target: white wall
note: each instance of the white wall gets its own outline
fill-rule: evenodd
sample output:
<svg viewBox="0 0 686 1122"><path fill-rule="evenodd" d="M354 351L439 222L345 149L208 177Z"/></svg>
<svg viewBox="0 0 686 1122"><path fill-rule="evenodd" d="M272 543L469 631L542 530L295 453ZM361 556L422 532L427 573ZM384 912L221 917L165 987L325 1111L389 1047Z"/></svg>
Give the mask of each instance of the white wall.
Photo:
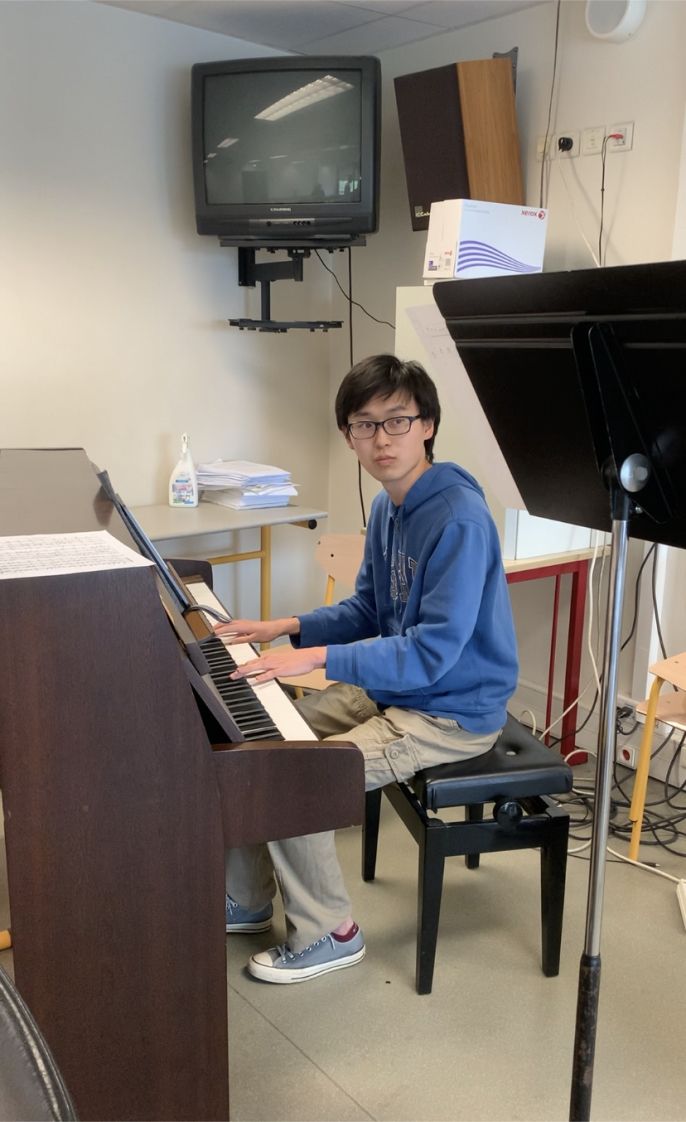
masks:
<svg viewBox="0 0 686 1122"><path fill-rule="evenodd" d="M0 446L84 445L94 460L107 468L128 503L163 502L181 431L190 431L194 457L241 456L290 467L305 502L330 509L329 529L345 530L359 527L356 461L336 433L329 405L349 364L347 331L269 336L229 329L227 317L258 314L258 295L236 284L236 252L195 234L189 152L189 68L194 61L274 52L220 35L81 0L0 2L0 93L2 241L0 260ZM625 120L635 121L634 150L609 159L606 210L609 264L669 257L674 222L686 84L681 56L686 34L686 6L682 0L653 0L634 40L621 45L597 43L584 30L582 0L563 0L554 131ZM353 249L353 296L378 318L394 321L396 287L419 283L425 235L411 231L392 79L397 75L519 47L518 114L529 202L538 202L540 167L535 160L535 138L545 130L551 79L555 10L554 2L381 55L384 88L381 228L365 248ZM586 266L591 260L576 220L591 243L597 235L600 166L598 158L566 162L571 202L557 164L551 168L548 269ZM275 531L274 611L300 610L319 599L319 579L308 564L313 538L301 530ZM273 290L273 316L347 319L346 305L313 258L305 264L306 283L277 282ZM522 678L539 690L544 678L550 590L532 585L512 590L522 647ZM354 311L355 358L394 347L394 331ZM241 613L256 611L256 574L251 564L234 567L228 602ZM439 457L461 459L454 414L447 407L437 447ZM343 285L348 285L345 255L332 258Z"/></svg>
<svg viewBox="0 0 686 1122"><path fill-rule="evenodd" d="M607 157L605 208L608 266L670 258L677 196L686 88L683 48L686 38L686 4L679 0L650 0L644 22L633 39L620 45L594 40L585 29L583 0L562 0L557 77L551 132L632 121L635 125L633 151ZM536 137L545 133L552 74L556 6L553 2L381 54L384 88L381 228L364 249L354 250L354 297L376 316L393 320L395 287L420 284L426 233L411 231L393 83L394 76L519 48L517 106L527 203L538 205L541 167L536 161ZM601 160L598 156L552 163L546 201L550 208L546 271L593 266L587 243L597 245L600 196ZM512 590L522 661L522 695L538 707L546 679L552 582L519 585ZM354 529L360 522L354 465L340 438L331 444L331 521L336 529ZM373 324L357 311L355 358L394 346L390 329ZM461 460L459 419L452 404L444 401L444 415L436 446L438 458ZM347 347L342 340L332 340L332 396L347 365ZM633 648L627 647L620 669L620 692L631 694ZM627 579L629 600L642 549L632 544ZM582 682L592 679L591 662L584 658ZM368 506L376 486L368 480L364 486Z"/></svg>
<svg viewBox="0 0 686 1122"><path fill-rule="evenodd" d="M166 501L167 478L178 456L181 431L189 431L195 458L242 457L284 465L303 486L303 503L325 507L326 499L328 357L324 337L301 332L270 336L229 328L228 316L259 315L258 291L237 288L235 252L195 233L189 138L190 65L195 61L275 53L266 48L166 21L79 0L0 4L0 99L2 236L0 322L0 446L84 446L94 461L106 468L128 504ZM271 300L274 317L314 318L328 314L329 279L319 265L306 267L306 282L275 284ZM310 534L281 529L274 534L277 551L287 542L294 552L289 569L289 592L298 604L311 597ZM256 599L250 595L243 610L255 611Z"/></svg>
<svg viewBox="0 0 686 1122"><path fill-rule="evenodd" d="M609 235L607 265L670 259L675 216L686 90L683 45L686 40L686 4L681 0L650 0L645 20L633 39L618 45L593 39L585 29L583 0L562 0L556 91L551 131L624 121L635 121L633 151L607 158L605 220ZM426 233L411 230L393 82L395 76L467 59L492 57L493 52L519 47L517 107L527 203L538 204L541 167L535 156L536 137L545 133L551 84L556 4L552 2L381 54L384 83L381 227L364 249L353 250L355 298L376 316L393 321L396 286L420 284ZM597 156L553 163L547 200L551 210L545 270L590 267L593 263L582 234L595 246L597 242L601 159ZM356 312L356 358L393 345L393 333ZM358 523L356 497L336 486L329 505L334 519L348 525ZM347 340L333 340L332 393L347 362ZM436 445L439 456L459 458L459 447L451 447L451 419L447 415ZM336 484L347 463L344 447L332 445L332 480Z"/></svg>

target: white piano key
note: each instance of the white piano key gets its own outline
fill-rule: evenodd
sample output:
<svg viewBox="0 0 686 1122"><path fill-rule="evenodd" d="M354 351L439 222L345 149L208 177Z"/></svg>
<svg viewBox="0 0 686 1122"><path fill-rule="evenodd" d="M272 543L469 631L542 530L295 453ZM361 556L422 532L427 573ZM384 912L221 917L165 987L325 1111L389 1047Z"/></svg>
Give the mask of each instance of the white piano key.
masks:
<svg viewBox="0 0 686 1122"><path fill-rule="evenodd" d="M311 741L318 739L300 715L278 681L256 683L248 679L247 683L261 703L285 740L292 741L307 740ZM186 581L185 586L198 604L229 614L210 588L202 581ZM251 644L232 644L229 637L217 636L237 665L242 665L259 655ZM199 612L210 628L214 627L216 621L210 614Z"/></svg>

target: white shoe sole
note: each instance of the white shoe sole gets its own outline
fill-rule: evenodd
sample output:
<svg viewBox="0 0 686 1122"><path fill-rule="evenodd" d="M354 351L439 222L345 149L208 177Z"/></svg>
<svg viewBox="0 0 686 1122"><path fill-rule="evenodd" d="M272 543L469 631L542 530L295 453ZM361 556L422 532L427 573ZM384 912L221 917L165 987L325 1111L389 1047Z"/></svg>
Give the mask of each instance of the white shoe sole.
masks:
<svg viewBox="0 0 686 1122"><path fill-rule="evenodd" d="M254 923L232 924L226 924L226 934L237 933L256 933L270 930L272 926L272 920L270 919Z"/></svg>
<svg viewBox="0 0 686 1122"><path fill-rule="evenodd" d="M364 947L354 954L330 963L297 969L282 967L266 966L259 963L252 957L248 962L248 972L254 977L264 981L280 984L288 984L302 982L318 976L354 965L363 959L367 949Z"/></svg>

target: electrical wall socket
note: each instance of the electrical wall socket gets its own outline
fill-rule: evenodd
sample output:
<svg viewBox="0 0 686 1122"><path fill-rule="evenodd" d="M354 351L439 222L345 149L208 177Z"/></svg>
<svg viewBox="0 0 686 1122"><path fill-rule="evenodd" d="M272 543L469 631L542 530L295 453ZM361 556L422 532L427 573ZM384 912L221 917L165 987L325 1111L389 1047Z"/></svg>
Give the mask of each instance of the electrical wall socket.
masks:
<svg viewBox="0 0 686 1122"><path fill-rule="evenodd" d="M603 146L606 152L619 152L631 150L633 146L634 122L607 126L602 125L588 127L581 130L560 130L554 135L549 135L547 139L542 135L536 138L536 162L542 162L544 145L546 145L546 160L566 159L603 153ZM564 151L559 148L559 140L566 137L572 140L572 147ZM612 137L612 133L620 135Z"/></svg>
<svg viewBox="0 0 686 1122"><path fill-rule="evenodd" d="M683 922L686 928L686 880L680 879L677 883L676 893L678 902L681 912Z"/></svg>
<svg viewBox="0 0 686 1122"><path fill-rule="evenodd" d="M543 135L537 137L536 146L536 158L538 163L543 161L544 146L546 146L546 159L553 159L556 155L556 138L552 135L548 135L546 144L546 137Z"/></svg>
<svg viewBox="0 0 686 1122"><path fill-rule="evenodd" d="M604 126L594 126L583 129L581 133L581 155L587 155L600 154L606 133Z"/></svg>
<svg viewBox="0 0 686 1122"><path fill-rule="evenodd" d="M635 769L637 753L635 748L627 744L616 747L616 758L617 762L627 767Z"/></svg>
<svg viewBox="0 0 686 1122"><path fill-rule="evenodd" d="M610 125L607 130L608 139L607 148L607 152L616 152L627 151L631 149L633 144L633 133L634 127L633 123L626 123L617 125ZM621 134L621 139L613 138L611 134Z"/></svg>
<svg viewBox="0 0 686 1122"><path fill-rule="evenodd" d="M556 138L556 154L559 159L568 159L578 157L580 152L580 135L578 131L572 130L560 130ZM560 140L563 138L569 138L572 142L572 147L565 150L560 149Z"/></svg>
<svg viewBox="0 0 686 1122"><path fill-rule="evenodd" d="M633 718L640 718L641 714L636 714L636 708L637 700L627 694L618 693L617 698L617 711L623 708L626 708L630 710L630 716Z"/></svg>

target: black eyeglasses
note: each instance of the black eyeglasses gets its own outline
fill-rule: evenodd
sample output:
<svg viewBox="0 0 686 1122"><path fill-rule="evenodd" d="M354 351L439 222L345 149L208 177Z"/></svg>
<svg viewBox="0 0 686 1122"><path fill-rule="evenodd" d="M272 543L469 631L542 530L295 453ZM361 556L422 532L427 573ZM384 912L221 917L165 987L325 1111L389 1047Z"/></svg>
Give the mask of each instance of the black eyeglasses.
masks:
<svg viewBox="0 0 686 1122"><path fill-rule="evenodd" d="M353 439L370 439L375 437L378 429L382 428L386 434L393 436L408 434L414 421L420 418L421 414L413 416L399 416L388 418L382 421L363 420L348 424L347 431Z"/></svg>

